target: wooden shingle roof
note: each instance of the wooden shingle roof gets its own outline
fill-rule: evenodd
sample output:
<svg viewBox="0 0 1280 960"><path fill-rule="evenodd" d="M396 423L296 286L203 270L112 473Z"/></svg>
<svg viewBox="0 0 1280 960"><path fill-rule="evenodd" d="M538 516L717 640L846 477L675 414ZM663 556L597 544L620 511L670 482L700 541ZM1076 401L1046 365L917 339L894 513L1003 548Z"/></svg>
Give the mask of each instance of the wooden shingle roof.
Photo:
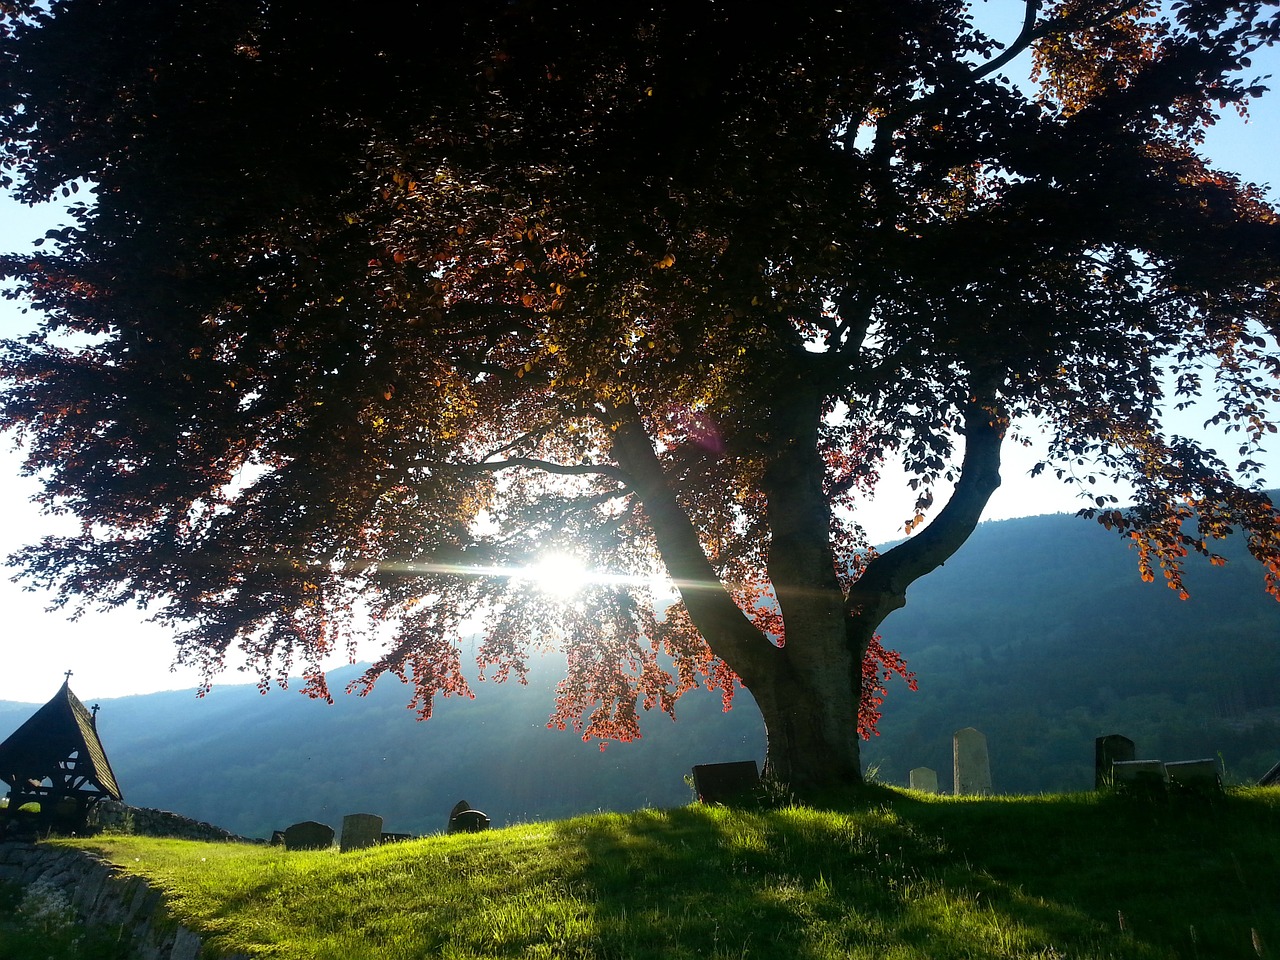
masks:
<svg viewBox="0 0 1280 960"><path fill-rule="evenodd" d="M97 733L94 717L70 689L68 680L53 697L0 745L0 779L21 792L30 783L38 783L47 778L57 787L67 781L68 761L73 758L76 792L100 794L116 800L123 798Z"/></svg>

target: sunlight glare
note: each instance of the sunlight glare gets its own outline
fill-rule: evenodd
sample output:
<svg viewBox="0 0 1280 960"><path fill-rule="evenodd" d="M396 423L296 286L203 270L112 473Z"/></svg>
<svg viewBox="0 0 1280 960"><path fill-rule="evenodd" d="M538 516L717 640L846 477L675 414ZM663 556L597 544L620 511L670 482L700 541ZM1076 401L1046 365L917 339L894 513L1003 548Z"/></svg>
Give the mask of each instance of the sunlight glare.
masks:
<svg viewBox="0 0 1280 960"><path fill-rule="evenodd" d="M559 552L543 554L534 565L528 569L526 575L537 587L540 591L552 597L566 599L578 593L586 584L590 578L590 574L585 564L578 558L570 554Z"/></svg>

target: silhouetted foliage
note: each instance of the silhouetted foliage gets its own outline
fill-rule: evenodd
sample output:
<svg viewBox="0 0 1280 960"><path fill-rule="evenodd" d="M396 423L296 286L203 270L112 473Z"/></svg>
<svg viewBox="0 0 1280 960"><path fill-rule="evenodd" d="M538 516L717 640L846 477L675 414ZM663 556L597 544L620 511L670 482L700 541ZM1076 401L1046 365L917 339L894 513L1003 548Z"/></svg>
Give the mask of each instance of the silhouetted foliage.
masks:
<svg viewBox="0 0 1280 960"><path fill-rule="evenodd" d="M389 671L412 680L423 717L437 694L468 694L458 644L477 615L488 624L476 658L487 672L523 677L531 651L566 636L567 676L557 689L555 719L602 738L633 737L639 709L668 710L694 685L750 689L768 727L768 773L800 787L859 779L858 726L873 722L866 694L903 665L875 640L880 622L965 541L998 483L1000 445L1032 417L1048 425L1052 463L1133 482L1138 505L1124 512L1100 496L1097 519L1136 540L1142 573L1182 590L1180 559L1237 529L1280 581L1280 524L1268 498L1246 487L1276 392L1277 220L1257 189L1205 164L1196 143L1217 109L1242 106L1263 89L1248 76L1250 54L1280 31L1265 3L1186 0L1165 17L1151 5L1092 0L1027 1L1021 31L1004 49L972 25L968 3L540 3L394 4L369 17L321 17L299 2L8 1L0 9L0 165L21 199L90 194L39 254L6 257L2 271L45 315L39 332L5 347L1 425L28 441L26 468L42 477L47 504L83 518L82 533L33 545L16 562L67 602L148 603L179 631L179 658L214 673L237 646L268 683L301 659L312 695L329 695L320 662L376 621L392 638L358 688ZM904 463L920 496L910 539L880 555L868 550L855 510L886 456ZM1242 435L1238 469L1160 427L1163 407L1211 391L1222 422ZM560 604L517 573L555 546L610 574ZM1039 93L1022 93L999 70L1026 49L1034 54ZM648 582L659 573L675 579L680 602L656 607ZM953 486L945 507L930 512L935 490Z"/></svg>

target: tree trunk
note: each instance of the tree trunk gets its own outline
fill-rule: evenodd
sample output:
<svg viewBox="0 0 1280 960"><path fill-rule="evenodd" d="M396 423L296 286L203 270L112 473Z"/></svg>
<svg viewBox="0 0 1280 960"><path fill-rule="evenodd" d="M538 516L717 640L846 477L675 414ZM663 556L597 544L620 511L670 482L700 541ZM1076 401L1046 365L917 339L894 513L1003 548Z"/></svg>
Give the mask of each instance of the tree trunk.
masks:
<svg viewBox="0 0 1280 960"><path fill-rule="evenodd" d="M858 720L862 658L866 648L850 629L830 535L832 524L830 503L823 486L825 465L819 451L818 429L822 416L822 397L818 392L796 389L791 404L781 407L772 429L779 450L763 478L770 538L767 568L785 627L784 641L772 670L765 678L743 679L757 698L766 726L768 740L765 775L802 794L813 789L861 784Z"/></svg>
<svg viewBox="0 0 1280 960"><path fill-rule="evenodd" d="M913 537L872 560L846 594L842 588L831 543L831 510L823 488L824 471L816 437L822 404L798 391L797 401L778 425L779 452L763 478L770 538L767 565L786 633L779 646L747 617L718 578L700 544L698 531L679 503L634 409L625 410L614 433L614 453L650 518L662 558L679 587L692 621L713 650L738 676L757 701L767 730L766 776L801 794L862 783L858 734L863 659L873 634L889 612L903 605L908 584L944 563L972 532L989 497L999 484L999 451L1004 425L995 412L975 401L966 409L966 444L960 479L950 500L930 525Z"/></svg>
<svg viewBox="0 0 1280 960"><path fill-rule="evenodd" d="M750 688L765 722L767 741L765 776L802 795L814 790L853 786L862 783L858 722L861 681L861 658L842 644L832 651L832 659L823 671L799 671L789 662Z"/></svg>

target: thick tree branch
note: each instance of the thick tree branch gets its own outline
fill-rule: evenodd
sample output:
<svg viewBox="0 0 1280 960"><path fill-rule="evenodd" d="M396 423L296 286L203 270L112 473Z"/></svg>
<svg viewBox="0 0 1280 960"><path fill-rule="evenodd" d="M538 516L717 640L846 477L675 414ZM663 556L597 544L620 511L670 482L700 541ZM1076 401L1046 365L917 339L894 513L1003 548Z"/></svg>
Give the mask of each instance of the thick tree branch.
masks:
<svg viewBox="0 0 1280 960"><path fill-rule="evenodd" d="M960 75L963 82L972 83L991 75L1002 68L1028 49L1036 41L1056 34L1101 26L1136 6L1134 0L1122 0L1109 4L1103 3L1070 16L1053 18L1035 26L1043 0L1025 0L1024 20L1020 32L1003 52L988 62L963 71ZM893 135L909 121L917 117L949 94L950 89L944 85L892 111L878 124L871 157L886 165L891 151Z"/></svg>
<svg viewBox="0 0 1280 960"><path fill-rule="evenodd" d="M453 465L449 467L463 473L497 473L509 469L524 468L557 475L570 476L588 476L595 475L609 478L628 488L632 486L631 480L626 473L614 466L593 464L563 464L527 457L518 457L495 461L484 461L472 464Z"/></svg>
<svg viewBox="0 0 1280 960"><path fill-rule="evenodd" d="M846 609L850 616L871 618L876 623L893 610L904 605L906 590L911 583L940 566L956 552L974 530L989 499L1000 484L999 466L1005 423L978 400L970 404L966 411L965 431L966 441L960 479L950 500L939 514L924 530L873 560L861 578L853 584L846 601Z"/></svg>
<svg viewBox="0 0 1280 960"><path fill-rule="evenodd" d="M780 652L744 614L718 577L701 546L695 526L676 499L637 412L632 406L618 410L619 421L613 435L613 448L616 459L630 477L632 490L637 494L652 525L661 559L674 579L694 624L717 656L731 664L748 688L767 674Z"/></svg>
<svg viewBox="0 0 1280 960"><path fill-rule="evenodd" d="M1040 34L1034 26L1041 6L1040 0L1026 0L1024 20L1020 33L1001 54L985 64L971 71L969 79L976 81L997 71L1013 60L1029 47Z"/></svg>
<svg viewBox="0 0 1280 960"><path fill-rule="evenodd" d="M1027 0L1023 24L1019 34L1000 55L970 71L967 78L972 82L990 75L1002 68L1030 47L1036 41L1052 35L1080 29L1087 29L1101 26L1134 8L1137 4L1131 0L1121 0L1115 3L1100 3L1094 10L1086 9L1070 16L1054 18L1036 26L1036 19L1042 5L1042 0Z"/></svg>

